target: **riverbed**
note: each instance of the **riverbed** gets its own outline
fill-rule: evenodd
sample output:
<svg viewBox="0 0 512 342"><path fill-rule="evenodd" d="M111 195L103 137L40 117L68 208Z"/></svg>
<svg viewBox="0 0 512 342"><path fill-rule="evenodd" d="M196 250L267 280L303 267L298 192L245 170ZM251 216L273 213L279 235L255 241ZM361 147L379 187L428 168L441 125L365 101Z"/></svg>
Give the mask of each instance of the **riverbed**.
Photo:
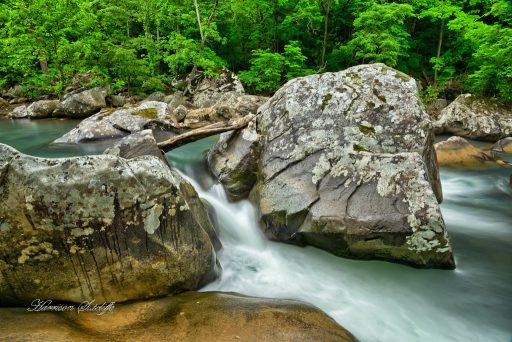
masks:
<svg viewBox="0 0 512 342"><path fill-rule="evenodd" d="M304 248L268 241L261 235L254 207L247 201L229 202L220 184L211 177L205 168L203 154L215 142L215 138L208 138L172 151L166 155L173 166L191 181L201 196L215 208L218 223L217 227L223 248L219 259L223 270L221 278L201 290L233 291L255 296L299 299L318 306L362 341L512 341L512 191L508 183L512 170L499 167L482 169L441 169L444 198L441 208L453 246L457 265L456 270L417 269L407 266L380 261L360 261L339 258L312 247ZM45 157L59 157L101 153L109 143L78 145L49 145L52 141L75 126L77 122L65 120L14 121L0 118L0 143L6 143L27 154Z"/></svg>

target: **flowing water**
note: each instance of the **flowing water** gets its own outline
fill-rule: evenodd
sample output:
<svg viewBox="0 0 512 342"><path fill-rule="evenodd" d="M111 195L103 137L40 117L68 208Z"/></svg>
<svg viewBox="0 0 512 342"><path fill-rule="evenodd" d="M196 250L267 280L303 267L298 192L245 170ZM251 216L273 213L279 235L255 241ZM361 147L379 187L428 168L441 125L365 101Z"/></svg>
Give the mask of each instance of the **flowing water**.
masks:
<svg viewBox="0 0 512 342"><path fill-rule="evenodd" d="M299 299L318 306L363 341L512 341L512 192L508 182L512 169L495 168L480 170L464 170L442 169L441 174L445 199L441 207L455 251L457 269L453 271L416 269L411 267L379 261L358 261L339 258L312 247L302 248L265 240L258 226L255 209L248 201L233 203L228 201L222 187L210 177L204 166L202 154L215 140L210 138L183 147L167 154L171 163L191 181L197 190L216 210L219 234L224 247L219 256L223 271L220 279L201 290L206 291L212 290L233 291L255 296ZM0 142L10 144L26 153L42 156L57 156L99 153L104 149L104 145L69 146L51 147L46 144L67 130L71 124L67 122L13 122L0 120Z"/></svg>

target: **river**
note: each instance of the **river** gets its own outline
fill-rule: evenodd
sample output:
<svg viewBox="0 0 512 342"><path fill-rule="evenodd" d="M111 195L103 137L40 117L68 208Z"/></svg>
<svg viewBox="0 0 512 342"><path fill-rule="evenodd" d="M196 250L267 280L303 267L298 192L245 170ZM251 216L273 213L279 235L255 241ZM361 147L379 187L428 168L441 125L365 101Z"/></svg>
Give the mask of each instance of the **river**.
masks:
<svg viewBox="0 0 512 342"><path fill-rule="evenodd" d="M255 296L299 299L316 305L353 333L363 342L384 341L512 341L512 191L507 182L512 170L497 167L475 170L441 168L444 199L441 207L453 245L457 266L456 270L417 269L407 266L379 261L358 261L339 258L312 247L304 248L268 241L262 235L259 229L254 208L248 201L233 203L228 201L222 188L205 170L202 154L215 142L213 137L183 147L168 153L167 157L174 166L191 181L201 196L214 207L217 214L219 235L224 247L219 258L223 269L222 278L200 290L232 291ZM37 156L54 157L101 153L107 144L95 144L76 146L56 146L48 144L74 126L76 122L62 120L14 121L1 119L0 124L0 143L6 143L25 153Z"/></svg>

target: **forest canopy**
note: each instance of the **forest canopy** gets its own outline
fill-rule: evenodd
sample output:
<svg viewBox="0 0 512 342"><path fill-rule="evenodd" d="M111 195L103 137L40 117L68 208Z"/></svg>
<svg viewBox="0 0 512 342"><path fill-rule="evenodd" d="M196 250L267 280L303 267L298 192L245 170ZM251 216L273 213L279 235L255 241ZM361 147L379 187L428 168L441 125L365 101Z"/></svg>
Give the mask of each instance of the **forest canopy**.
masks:
<svg viewBox="0 0 512 342"><path fill-rule="evenodd" d="M422 80L426 101L467 91L506 102L512 103L512 3L508 0L408 0L397 2L366 0L91 0L7 0L0 3L0 88L8 88L19 83L27 96L34 97L50 93L60 95L76 75L89 74L85 87L112 85L111 92L131 90L148 93L168 89L174 77L198 69L214 77L223 67L235 71L250 91L269 94L291 78L326 71L337 71L361 63L382 62Z"/></svg>

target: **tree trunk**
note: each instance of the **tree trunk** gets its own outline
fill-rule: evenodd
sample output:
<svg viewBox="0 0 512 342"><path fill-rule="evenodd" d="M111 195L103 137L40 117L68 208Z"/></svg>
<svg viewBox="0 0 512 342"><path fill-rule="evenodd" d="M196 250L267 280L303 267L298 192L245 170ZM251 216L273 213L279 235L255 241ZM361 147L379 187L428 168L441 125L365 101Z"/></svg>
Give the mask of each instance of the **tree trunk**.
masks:
<svg viewBox="0 0 512 342"><path fill-rule="evenodd" d="M439 60L441 52L442 45L444 32L445 21L443 20L441 20L441 25L440 29L439 38L436 56L436 59ZM434 82L435 86L437 86L438 72L437 65L434 70Z"/></svg>
<svg viewBox="0 0 512 342"><path fill-rule="evenodd" d="M255 114L249 114L241 118L235 119L225 122L216 123L199 128L190 131L171 138L157 144L159 148L166 152L189 143L214 135L225 132L244 128L255 118Z"/></svg>
<svg viewBox="0 0 512 342"><path fill-rule="evenodd" d="M324 24L323 43L321 56L320 69L321 70L325 69L325 59L328 34L328 24L330 9L332 4L332 0L328 0L325 8L324 9Z"/></svg>

